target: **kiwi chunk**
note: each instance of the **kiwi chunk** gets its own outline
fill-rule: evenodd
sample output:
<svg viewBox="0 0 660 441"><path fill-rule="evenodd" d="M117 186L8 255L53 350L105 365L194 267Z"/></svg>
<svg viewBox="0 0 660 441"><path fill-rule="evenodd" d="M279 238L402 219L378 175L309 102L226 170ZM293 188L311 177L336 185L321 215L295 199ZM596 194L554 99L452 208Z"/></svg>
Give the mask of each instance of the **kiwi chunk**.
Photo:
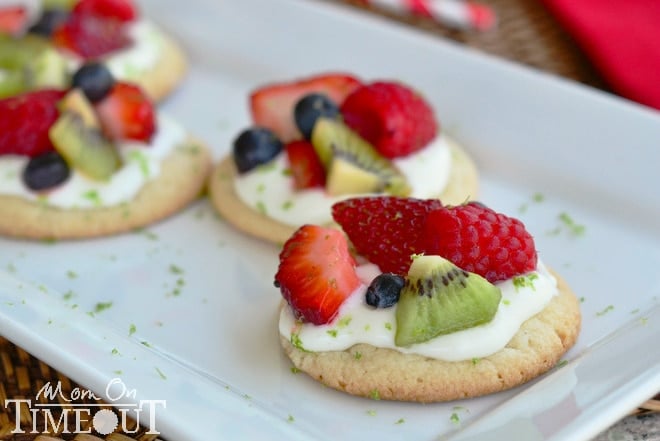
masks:
<svg viewBox="0 0 660 441"><path fill-rule="evenodd" d="M70 81L66 59L53 48L46 39L32 35L28 35L20 39L15 39L7 37L0 37L0 69L2 73L0 77L0 98L6 97L33 90L45 88L66 88Z"/></svg>
<svg viewBox="0 0 660 441"><path fill-rule="evenodd" d="M375 150L373 146L340 121L328 118L319 118L313 128L311 142L327 172L326 189L330 195L338 195L360 193L386 193L397 196L407 196L411 190L404 175L387 159L383 157Z"/></svg>
<svg viewBox="0 0 660 441"><path fill-rule="evenodd" d="M479 275L467 272L440 256L417 256L413 260L397 305L396 316L397 327L394 342L398 346L407 346L428 341L438 336L459 331L490 322L496 314L501 298L501 290Z"/></svg>
<svg viewBox="0 0 660 441"><path fill-rule="evenodd" d="M60 116L49 131L49 137L55 148L67 162L69 166L96 180L107 180L121 165L120 157L113 143L104 137L100 129L100 125L91 105L79 89L73 89L62 100L59 104Z"/></svg>

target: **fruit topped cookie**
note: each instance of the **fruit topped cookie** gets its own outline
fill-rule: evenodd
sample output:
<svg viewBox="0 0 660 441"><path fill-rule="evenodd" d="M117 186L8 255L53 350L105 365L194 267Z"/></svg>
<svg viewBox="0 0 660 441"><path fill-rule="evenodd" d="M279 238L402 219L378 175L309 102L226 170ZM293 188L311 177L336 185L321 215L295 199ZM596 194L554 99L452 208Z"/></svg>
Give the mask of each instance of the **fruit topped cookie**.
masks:
<svg viewBox="0 0 660 441"><path fill-rule="evenodd" d="M461 147L444 133L429 102L417 91L398 81L364 82L351 74L327 73L284 83L269 84L251 92L250 103L253 125L235 137L232 153L220 163L210 178L210 195L216 208L229 222L247 233L273 242L282 243L303 223L330 224L332 220L330 209L333 203L356 195L381 194L427 198L439 198L449 203L459 203L476 196L478 185L477 171L472 161Z"/></svg>
<svg viewBox="0 0 660 441"><path fill-rule="evenodd" d="M16 237L41 238L82 238L117 233L152 223L181 209L201 193L210 164L210 154L201 143L192 139L178 123L156 111L147 95L135 84L115 80L109 70L102 64L94 62L82 65L73 75L73 89L43 89L0 100L0 234Z"/></svg>
<svg viewBox="0 0 660 441"><path fill-rule="evenodd" d="M0 99L36 89L69 87L72 72L85 62L100 61L107 65L115 78L138 84L152 99L159 100L171 92L185 75L186 63L183 53L176 43L155 25L141 16L133 0L16 0L7 5L0 5Z"/></svg>
<svg viewBox="0 0 660 441"><path fill-rule="evenodd" d="M307 224L299 228L283 246L275 282L284 299L280 312L279 331L282 346L296 368L331 387L355 395L382 399L427 402L461 399L500 391L522 384L552 368L577 339L581 322L578 301L564 281L540 261L532 237L520 221L473 202L448 207L436 200L389 197L367 197L341 201L332 207L333 218L344 230Z"/></svg>

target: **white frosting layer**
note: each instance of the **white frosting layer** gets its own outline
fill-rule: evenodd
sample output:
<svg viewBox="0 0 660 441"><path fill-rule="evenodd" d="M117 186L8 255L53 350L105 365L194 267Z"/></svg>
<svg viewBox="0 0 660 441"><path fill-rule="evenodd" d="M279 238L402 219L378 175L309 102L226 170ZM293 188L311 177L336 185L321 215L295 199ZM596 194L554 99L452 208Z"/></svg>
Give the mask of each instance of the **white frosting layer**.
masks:
<svg viewBox="0 0 660 441"><path fill-rule="evenodd" d="M56 188L43 192L35 192L26 187L21 178L22 172L30 159L26 157L13 155L0 156L0 194L20 197L25 199L63 208L90 208L117 205L132 199L146 183L159 175L161 162L175 147L186 139L187 133L181 125L167 117L159 114L157 122L157 131L151 143L125 142L118 145L118 150L123 162L122 167L107 181L93 180L72 169L68 180Z"/></svg>
<svg viewBox="0 0 660 441"><path fill-rule="evenodd" d="M299 191L294 190L292 180L287 172L288 166L287 155L283 153L269 163L238 176L234 183L235 190L239 198L247 205L267 214L271 218L286 224L296 226L306 223L319 224L326 224L332 221L331 214L331 206L337 202L357 195L330 196L322 188ZM411 197L424 198L437 197L447 185L451 166L451 151L444 135L441 135L423 149L403 158L397 158L392 161L406 177L412 189Z"/></svg>
<svg viewBox="0 0 660 441"><path fill-rule="evenodd" d="M162 55L163 45L163 35L155 25L147 20L142 19L129 25L129 34L133 42L131 46L116 52L105 58L107 66L115 77L125 80L130 80L137 81L148 70L154 67Z"/></svg>
<svg viewBox="0 0 660 441"><path fill-rule="evenodd" d="M527 286L515 286L512 279L496 283L502 293L502 298L496 314L491 322L461 331L437 337L427 342L406 347L397 347L394 343L396 328L396 305L390 308L376 309L367 305L364 299L367 286L374 277L379 274L378 268L372 264L358 267L358 273L364 282L341 307L339 315L331 324L319 326L307 323L303 324L297 322L290 307L283 307L280 316L279 331L285 338L290 339L292 334L297 334L297 340L306 351L341 351L359 343L366 343L377 347L394 349L403 353L412 353L448 361L470 360L490 355L504 348L526 320L543 310L554 296L558 294L557 281L540 261L537 270L527 275Z"/></svg>

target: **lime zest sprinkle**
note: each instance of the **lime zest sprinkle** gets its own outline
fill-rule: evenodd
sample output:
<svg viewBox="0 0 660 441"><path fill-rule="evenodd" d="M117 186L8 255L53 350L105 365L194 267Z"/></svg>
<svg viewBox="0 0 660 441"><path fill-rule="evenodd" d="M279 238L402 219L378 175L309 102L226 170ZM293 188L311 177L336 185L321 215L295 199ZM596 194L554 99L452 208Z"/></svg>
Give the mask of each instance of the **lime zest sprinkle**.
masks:
<svg viewBox="0 0 660 441"><path fill-rule="evenodd" d="M114 302L110 301L108 302L100 302L96 303L93 313L99 313L112 307Z"/></svg>
<svg viewBox="0 0 660 441"><path fill-rule="evenodd" d="M586 230L586 226L576 223L574 219L566 212L562 212L558 214L558 218L562 225L554 229L549 231L548 234L553 235L559 234L562 230L562 226L568 229L569 234L574 237L580 236L584 234Z"/></svg>
<svg viewBox="0 0 660 441"><path fill-rule="evenodd" d="M175 274L183 274L184 272L184 270L178 266L174 264L170 264L169 269L170 273Z"/></svg>
<svg viewBox="0 0 660 441"><path fill-rule="evenodd" d="M302 341L298 333L292 333L290 339L291 344L296 348L304 352L313 352L304 348Z"/></svg>
<svg viewBox="0 0 660 441"><path fill-rule="evenodd" d="M603 316L608 313L614 309L614 306L610 304L607 307L600 311L596 313L596 316L601 317L599 316Z"/></svg>
<svg viewBox="0 0 660 441"><path fill-rule="evenodd" d="M82 198L87 200L91 202L94 206L100 206L102 205L102 201L100 196L97 190L92 190L87 191L82 194Z"/></svg>
<svg viewBox="0 0 660 441"><path fill-rule="evenodd" d="M397 420L394 424L399 425L405 423L405 419L403 418L401 418Z"/></svg>
<svg viewBox="0 0 660 441"><path fill-rule="evenodd" d="M528 287L535 291L534 281L538 279L538 274L534 273L524 275L520 276L514 276L512 280L516 291L523 288Z"/></svg>
<svg viewBox="0 0 660 441"><path fill-rule="evenodd" d="M337 326L339 328L343 328L348 326L352 320L352 316L345 316L338 321Z"/></svg>
<svg viewBox="0 0 660 441"><path fill-rule="evenodd" d="M371 399L376 400L380 400L380 395L378 390L376 389L374 389L370 391L369 395Z"/></svg>
<svg viewBox="0 0 660 441"><path fill-rule="evenodd" d="M326 331L328 335L332 336L330 337L336 338L337 336L338 331L336 329L332 329L327 331Z"/></svg>
<svg viewBox="0 0 660 441"><path fill-rule="evenodd" d="M157 367L155 367L155 369L159 376L162 380L167 380L167 376Z"/></svg>
<svg viewBox="0 0 660 441"><path fill-rule="evenodd" d="M537 203L540 203L544 201L545 199L545 197L542 193L538 192L537 192L532 195L532 200Z"/></svg>
<svg viewBox="0 0 660 441"><path fill-rule="evenodd" d="M140 150L131 150L128 154L128 159L137 163L144 178L148 178L150 175L149 163L147 158L145 154Z"/></svg>
<svg viewBox="0 0 660 441"><path fill-rule="evenodd" d="M129 330L128 335L129 337L133 335L137 330L136 325L132 323L129 326Z"/></svg>

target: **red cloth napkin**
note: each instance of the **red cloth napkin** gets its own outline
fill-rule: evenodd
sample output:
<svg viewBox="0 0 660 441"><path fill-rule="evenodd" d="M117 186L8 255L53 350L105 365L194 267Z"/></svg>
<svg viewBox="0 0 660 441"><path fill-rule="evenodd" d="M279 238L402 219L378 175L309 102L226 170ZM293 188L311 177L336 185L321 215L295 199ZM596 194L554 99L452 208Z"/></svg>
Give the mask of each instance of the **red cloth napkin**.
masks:
<svg viewBox="0 0 660 441"><path fill-rule="evenodd" d="M660 110L660 0L542 0L550 11L574 38L609 84L613 91L632 100Z"/></svg>

